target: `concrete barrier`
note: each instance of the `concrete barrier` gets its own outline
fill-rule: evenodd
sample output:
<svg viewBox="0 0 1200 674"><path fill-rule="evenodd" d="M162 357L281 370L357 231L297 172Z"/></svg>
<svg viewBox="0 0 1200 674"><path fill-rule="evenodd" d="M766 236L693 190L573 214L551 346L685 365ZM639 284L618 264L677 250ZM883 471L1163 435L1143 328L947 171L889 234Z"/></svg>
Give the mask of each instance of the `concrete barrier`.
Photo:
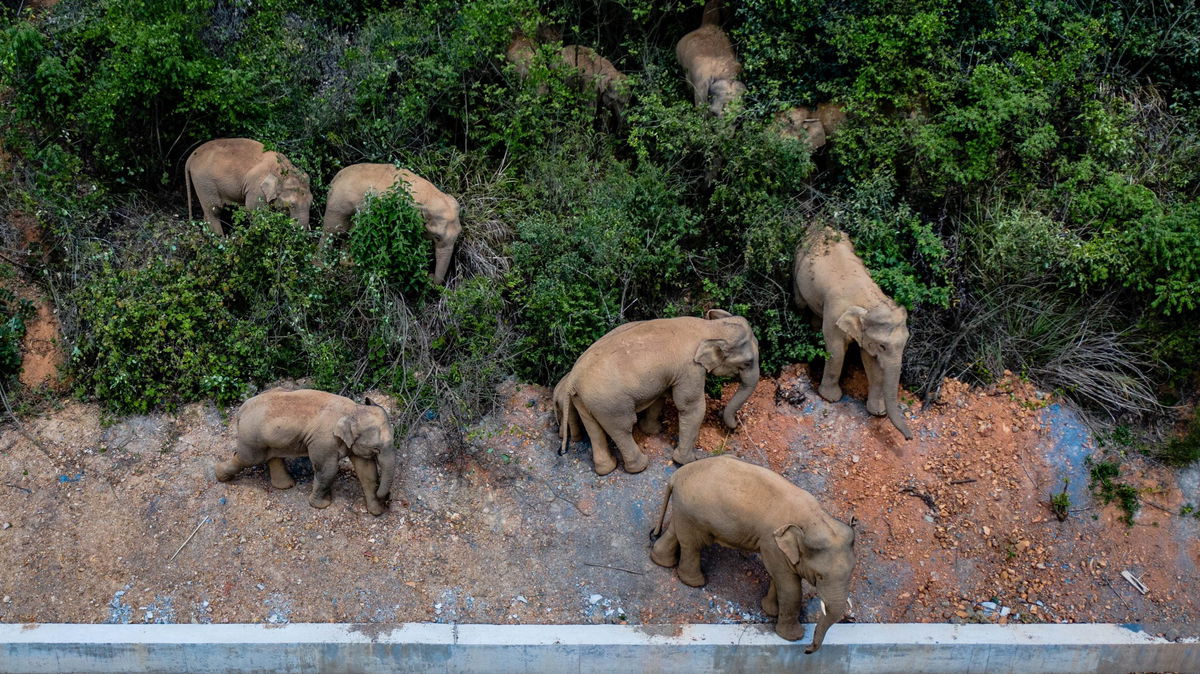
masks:
<svg viewBox="0 0 1200 674"><path fill-rule="evenodd" d="M348 672L436 671L441 672L686 672L690 674L786 670L824 672L1116 672L1145 671L1200 672L1200 645L1195 638L1174 642L1147 634L1134 626L1102 624L1054 625L843 624L832 627L820 652L805 656L804 641L789 644L764 625L612 626L608 625L465 625L410 623L397 625L366 624L214 625L90 625L68 624L0 625L0 672Z"/></svg>

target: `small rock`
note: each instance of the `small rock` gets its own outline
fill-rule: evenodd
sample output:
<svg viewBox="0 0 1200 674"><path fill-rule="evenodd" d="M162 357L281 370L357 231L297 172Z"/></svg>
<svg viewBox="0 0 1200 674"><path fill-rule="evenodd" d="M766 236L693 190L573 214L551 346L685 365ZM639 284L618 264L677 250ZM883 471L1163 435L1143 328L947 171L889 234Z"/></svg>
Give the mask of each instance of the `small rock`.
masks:
<svg viewBox="0 0 1200 674"><path fill-rule="evenodd" d="M0 529L5 530L9 529L12 526L10 522L6 521L1 524L0 525Z"/></svg>
<svg viewBox="0 0 1200 674"><path fill-rule="evenodd" d="M988 601L980 602L980 607L989 612L993 612L997 610L998 606L995 602Z"/></svg>
<svg viewBox="0 0 1200 674"><path fill-rule="evenodd" d="M256 585L257 589L261 591L264 590L265 590L265 585L260 583Z"/></svg>
<svg viewBox="0 0 1200 674"><path fill-rule="evenodd" d="M930 515L926 513L923 517L925 521L932 523L934 522L934 518Z"/></svg>
<svg viewBox="0 0 1200 674"><path fill-rule="evenodd" d="M11 603L11 597L7 595L4 595L1 601L4 603Z"/></svg>
<svg viewBox="0 0 1200 674"><path fill-rule="evenodd" d="M853 463L855 463L856 464L860 462L860 457L857 455L852 455L851 459Z"/></svg>
<svg viewBox="0 0 1200 674"><path fill-rule="evenodd" d="M602 595L598 594L592 594L589 598L589 603L594 605L598 603L602 599Z"/></svg>
<svg viewBox="0 0 1200 674"><path fill-rule="evenodd" d="M1001 617L1007 617L1011 612L1011 608L1006 606L1005 607L1001 607L1000 612Z"/></svg>

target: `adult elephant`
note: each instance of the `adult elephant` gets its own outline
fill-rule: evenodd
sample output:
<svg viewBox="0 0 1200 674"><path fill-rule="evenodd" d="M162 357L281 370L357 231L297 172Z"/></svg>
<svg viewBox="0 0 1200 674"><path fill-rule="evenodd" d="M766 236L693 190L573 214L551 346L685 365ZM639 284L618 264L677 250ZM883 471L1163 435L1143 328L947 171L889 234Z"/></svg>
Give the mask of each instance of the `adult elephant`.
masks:
<svg viewBox="0 0 1200 674"><path fill-rule="evenodd" d="M797 249L794 261L794 301L800 309L809 308L821 319L824 338L829 355L818 391L822 397L831 402L840 400L842 392L839 382L846 350L851 341L858 342L869 386L866 408L873 415L886 415L907 440L912 434L899 408L898 395L903 353L908 340L907 311L883 293L874 281L846 235L830 228L814 228Z"/></svg>
<svg viewBox="0 0 1200 674"><path fill-rule="evenodd" d="M367 194L379 194L385 192L398 183L402 183L423 217L428 237L434 242L435 263L433 280L440 285L444 282L454 247L461 230L459 202L453 197L441 191L427 180L409 171L390 164L363 163L348 166L337 173L330 185L323 222L323 238L349 230L351 216L362 206Z"/></svg>
<svg viewBox="0 0 1200 674"><path fill-rule="evenodd" d="M714 308L704 318L683 317L635 322L619 326L598 340L581 355L570 372L555 387L553 398L561 438L560 455L565 453L568 438L581 440L580 423L591 440L595 472L603 476L616 468L616 461L608 450L606 436L613 438L628 473L643 471L649 462L632 437L634 422L648 435L661 431L660 417L666 393L670 393L679 415L679 440L671 458L682 465L695 460L695 445L705 410L705 381L708 374L740 377L741 386L724 409L723 420L729 429L737 428L736 414L760 380L758 343L746 319ZM643 412L640 423L636 414Z"/></svg>
<svg viewBox="0 0 1200 674"><path fill-rule="evenodd" d="M204 143L191 153L185 164L185 186L189 221L192 217L192 191L200 202L204 219L216 234L224 234L219 215L223 208L233 205L242 206L249 210L266 207L282 207L304 228L308 230L312 198L308 176L280 153L266 150L261 142L243 138L221 138Z"/></svg>

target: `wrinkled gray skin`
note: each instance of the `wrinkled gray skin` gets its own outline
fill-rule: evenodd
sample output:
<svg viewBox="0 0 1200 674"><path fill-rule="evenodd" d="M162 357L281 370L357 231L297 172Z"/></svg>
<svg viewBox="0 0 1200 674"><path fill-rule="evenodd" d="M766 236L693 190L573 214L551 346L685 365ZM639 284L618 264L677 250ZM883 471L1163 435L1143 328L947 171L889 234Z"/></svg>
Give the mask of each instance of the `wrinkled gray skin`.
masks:
<svg viewBox="0 0 1200 674"><path fill-rule="evenodd" d="M309 502L314 508L325 508L331 504L331 486L337 472L339 459L349 456L364 492L368 512L377 516L385 511L395 473L396 455L392 428L385 410L368 399L362 406L347 398L322 391L272 389L247 400L238 411L235 423L237 436L236 450L231 458L214 466L217 479L223 482L231 480L242 468L267 463L272 485L279 489L289 489L295 484L283 461L284 457L309 456L314 470L313 487Z"/></svg>
<svg viewBox="0 0 1200 674"><path fill-rule="evenodd" d="M805 633L799 622L803 579L815 588L821 599L823 613L806 654L818 650L829 627L841 619L849 607L848 590L855 562L853 528L827 514L812 495L772 471L726 455L698 460L675 471L668 481L657 527L650 535L659 537L652 547L651 560L662 567L678 566L677 575L683 583L697 588L707 582L700 565L700 551L714 542L735 549L758 552L772 580L761 605L764 612L777 617L776 632L786 640L799 640ZM662 529L669 503L672 514L669 524Z"/></svg>
<svg viewBox="0 0 1200 674"><path fill-rule="evenodd" d="M661 432L660 419L666 393L670 394L679 414L679 442L671 457L681 465L695 460L695 444L706 408L704 386L707 375L740 377L741 386L724 409L723 420L729 429L737 428L736 413L752 393L759 380L759 355L757 342L746 319L718 309L708 310L706 318L684 317L635 322L619 326L591 345L554 389L553 399L562 442L558 454L565 453L568 439L582 440L581 424L591 441L595 472L604 476L616 468L616 461L609 452L606 437L611 437L619 450L627 472L638 473L648 465L648 459L635 442L631 431L636 422L647 435ZM645 412L639 423L636 415Z"/></svg>
<svg viewBox="0 0 1200 674"><path fill-rule="evenodd" d="M188 217L192 219L192 191L200 203L204 219L216 234L223 234L219 216L221 210L230 205L242 206L248 210L267 207L277 207L287 210L303 229L308 229L312 199L308 176L280 153L265 151L261 142L242 138L225 138L206 142L192 152L185 164L185 188L188 204Z"/></svg>
<svg viewBox="0 0 1200 674"><path fill-rule="evenodd" d="M886 415L906 439L912 439L912 434L899 407L898 396L903 354L908 340L907 311L883 293L873 280L845 234L828 228L815 228L797 249L793 267L794 301L800 309L809 308L821 319L824 338L829 355L818 391L822 397L831 402L839 401L843 393L839 384L845 352L851 341L858 342L869 386L866 408L872 415Z"/></svg>
<svg viewBox="0 0 1200 674"><path fill-rule="evenodd" d="M362 206L367 194L379 194L385 192L399 182L403 182L416 208L422 213L428 238L433 241L435 262L432 280L439 285L444 283L455 244L462 231L459 202L453 197L443 192L427 180L407 170L398 168L391 164L362 163L349 166L338 172L330 184L322 227L322 243L332 234L348 231L353 214Z"/></svg>

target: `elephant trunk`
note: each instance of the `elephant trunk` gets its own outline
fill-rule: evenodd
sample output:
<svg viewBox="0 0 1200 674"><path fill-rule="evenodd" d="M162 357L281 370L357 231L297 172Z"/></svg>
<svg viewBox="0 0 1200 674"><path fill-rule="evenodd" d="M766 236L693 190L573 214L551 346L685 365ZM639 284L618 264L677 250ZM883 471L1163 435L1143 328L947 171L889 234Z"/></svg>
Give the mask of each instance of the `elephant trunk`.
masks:
<svg viewBox="0 0 1200 674"><path fill-rule="evenodd" d="M310 208L307 204L302 206L298 206L292 209L290 214L298 223L301 228L305 230L309 230Z"/></svg>
<svg viewBox="0 0 1200 674"><path fill-rule="evenodd" d="M379 482L376 495L379 499L384 500L389 497L392 484L395 476L396 460L397 450L393 447L388 447L381 451L376 458L379 475Z"/></svg>
<svg viewBox="0 0 1200 674"><path fill-rule="evenodd" d="M760 375L760 369L757 360L751 365L740 372L740 387L725 408L723 414L723 419L726 426L731 429L737 428L738 423L735 415L753 392L759 381Z"/></svg>
<svg viewBox="0 0 1200 674"><path fill-rule="evenodd" d="M829 627L841 620L847 610L848 603L847 590L843 589L831 590L824 590L818 585L818 593L822 599L822 608L824 612L816 626L812 644L805 649L805 654L810 654L818 650L822 644L825 635Z"/></svg>
<svg viewBox="0 0 1200 674"><path fill-rule="evenodd" d="M884 372L883 391L886 414L888 418L898 430L902 433L906 440L911 440L913 436L900 410L898 401L900 364L898 363L893 366L884 366Z"/></svg>
<svg viewBox="0 0 1200 674"><path fill-rule="evenodd" d="M448 268L455 243L455 239L446 237L435 243L435 269L433 275L433 281L439 285L443 285L447 274Z"/></svg>

